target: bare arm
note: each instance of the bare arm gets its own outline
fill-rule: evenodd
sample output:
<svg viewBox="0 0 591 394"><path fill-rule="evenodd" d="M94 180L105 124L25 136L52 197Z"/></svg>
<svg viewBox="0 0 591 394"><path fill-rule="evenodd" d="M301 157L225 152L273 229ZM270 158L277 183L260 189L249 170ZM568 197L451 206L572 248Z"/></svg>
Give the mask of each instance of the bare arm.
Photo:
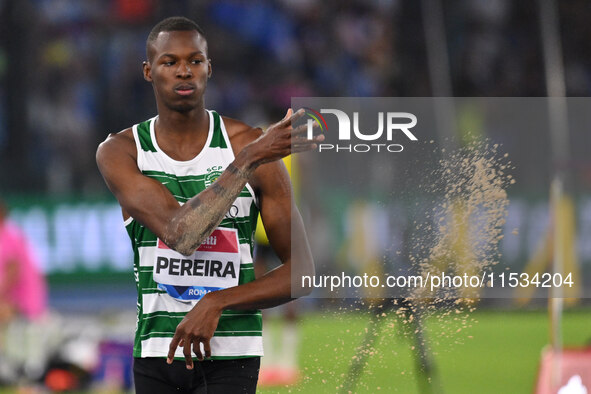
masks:
<svg viewBox="0 0 591 394"><path fill-rule="evenodd" d="M261 215L270 243L282 262L282 265L258 279L248 283L206 294L178 325L169 348L168 363L172 362L177 347L183 347L187 368L193 368L192 353L195 353L200 360L211 355L210 340L214 333L222 311L226 309L243 310L273 307L292 300L292 280L300 276L297 274L313 275L313 261L300 214L294 204L289 176L282 161L276 161L259 167L251 179L251 183L259 193ZM200 343L203 343L204 355L201 351Z"/></svg>
<svg viewBox="0 0 591 394"><path fill-rule="evenodd" d="M221 221L255 170L262 164L277 160L293 152L315 149L315 143L322 140L321 136L314 140L307 140L302 136L306 130L304 125L292 130L291 124L302 115L303 110L293 115L290 110L284 119L270 127L267 132L245 147L216 181L181 207L164 185L141 174L136 164L135 144L129 132L111 136L99 146L97 153L97 163L107 185L114 194L125 212L150 229L171 248L185 255L191 254Z"/></svg>
<svg viewBox="0 0 591 394"><path fill-rule="evenodd" d="M281 261L282 265L258 279L242 285L211 293L207 295L208 301L216 306L220 311L226 309L235 309L239 310L265 308L276 306L292 300L292 273L312 275L314 270L311 253L300 214L294 203L289 177L283 163L279 161L262 166L255 175L260 180L261 194L260 204L262 218L270 243Z"/></svg>

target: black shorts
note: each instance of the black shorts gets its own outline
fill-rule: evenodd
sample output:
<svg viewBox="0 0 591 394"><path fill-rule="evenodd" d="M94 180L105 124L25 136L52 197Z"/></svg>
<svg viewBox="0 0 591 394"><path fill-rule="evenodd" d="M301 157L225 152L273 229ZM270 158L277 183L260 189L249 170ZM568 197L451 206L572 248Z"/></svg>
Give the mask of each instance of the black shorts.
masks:
<svg viewBox="0 0 591 394"><path fill-rule="evenodd" d="M225 360L214 360L194 361L194 368L190 370L186 369L185 361L176 360L170 365L166 363L166 359L160 358L135 358L133 368L136 394L164 394L171 393L212 394L255 393L257 384L260 364L260 356L239 359Z"/></svg>

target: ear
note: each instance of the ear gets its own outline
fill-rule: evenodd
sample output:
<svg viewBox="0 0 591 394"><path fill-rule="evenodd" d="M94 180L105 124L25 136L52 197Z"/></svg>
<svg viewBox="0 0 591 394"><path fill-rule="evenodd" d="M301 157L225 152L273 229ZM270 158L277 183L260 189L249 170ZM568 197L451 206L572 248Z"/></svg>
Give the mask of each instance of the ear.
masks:
<svg viewBox="0 0 591 394"><path fill-rule="evenodd" d="M144 61L142 65L143 69L143 75L145 80L149 82L151 82L153 81L151 75L151 66L149 62L150 61Z"/></svg>
<svg viewBox="0 0 591 394"><path fill-rule="evenodd" d="M212 74L212 70L211 59L208 59L208 78L211 78Z"/></svg>

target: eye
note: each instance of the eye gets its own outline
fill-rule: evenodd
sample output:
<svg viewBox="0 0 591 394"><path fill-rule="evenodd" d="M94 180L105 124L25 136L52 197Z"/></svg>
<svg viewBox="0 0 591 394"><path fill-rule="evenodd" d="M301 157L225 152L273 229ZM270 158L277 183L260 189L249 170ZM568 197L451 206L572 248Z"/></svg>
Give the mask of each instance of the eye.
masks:
<svg viewBox="0 0 591 394"><path fill-rule="evenodd" d="M173 66L175 63L175 61L171 60L170 61L166 61L162 64L165 66Z"/></svg>
<svg viewBox="0 0 591 394"><path fill-rule="evenodd" d="M203 63L203 60L199 59L195 59L191 62L194 64L198 64Z"/></svg>

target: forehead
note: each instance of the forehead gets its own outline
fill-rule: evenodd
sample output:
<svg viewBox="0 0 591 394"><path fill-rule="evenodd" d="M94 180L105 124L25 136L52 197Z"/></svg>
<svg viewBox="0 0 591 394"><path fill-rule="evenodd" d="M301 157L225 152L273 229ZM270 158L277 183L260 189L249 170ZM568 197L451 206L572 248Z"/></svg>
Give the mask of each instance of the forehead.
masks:
<svg viewBox="0 0 591 394"><path fill-rule="evenodd" d="M172 54L180 56L185 53L204 52L202 53L207 54L207 43L204 37L196 31L172 31L168 32L160 32L156 38L151 44L149 49L152 53L154 59L165 54Z"/></svg>

